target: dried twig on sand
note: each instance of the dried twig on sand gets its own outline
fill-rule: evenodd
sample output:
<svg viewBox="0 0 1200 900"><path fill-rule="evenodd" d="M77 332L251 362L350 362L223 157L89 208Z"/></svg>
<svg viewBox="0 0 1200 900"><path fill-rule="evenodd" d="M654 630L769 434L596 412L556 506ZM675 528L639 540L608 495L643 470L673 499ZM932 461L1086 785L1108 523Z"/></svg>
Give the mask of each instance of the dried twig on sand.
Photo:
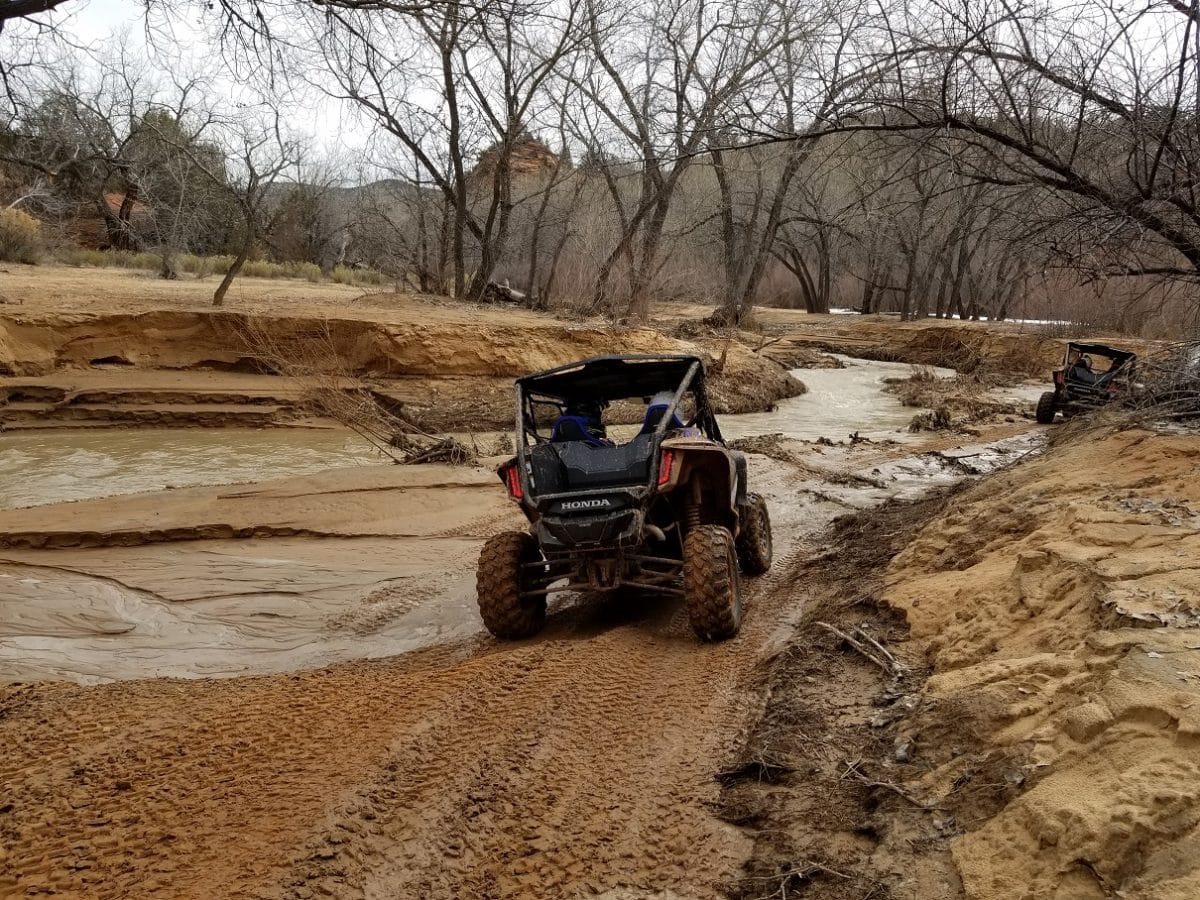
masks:
<svg viewBox="0 0 1200 900"><path fill-rule="evenodd" d="M870 661L893 677L897 677L905 673L905 667L893 654L888 651L875 639L857 627L853 630L853 635L845 632L828 623L817 621L816 625L838 637Z"/></svg>
<svg viewBox="0 0 1200 900"><path fill-rule="evenodd" d="M795 891L797 896L805 889L807 882L811 881L814 875L823 874L843 880L853 880L855 876L847 874L810 860L804 860L798 865L794 865L789 869L765 876L747 876L742 882L768 882L776 885L772 893L755 896L754 900L771 900L776 897L785 900L793 895L789 891Z"/></svg>
<svg viewBox="0 0 1200 900"><path fill-rule="evenodd" d="M851 778L868 788L875 788L888 790L917 808L928 811L941 811L942 807L925 803L917 799L903 789L891 782L874 780L865 775L859 768L862 760L857 759L847 764L846 770L841 777L846 778Z"/></svg>

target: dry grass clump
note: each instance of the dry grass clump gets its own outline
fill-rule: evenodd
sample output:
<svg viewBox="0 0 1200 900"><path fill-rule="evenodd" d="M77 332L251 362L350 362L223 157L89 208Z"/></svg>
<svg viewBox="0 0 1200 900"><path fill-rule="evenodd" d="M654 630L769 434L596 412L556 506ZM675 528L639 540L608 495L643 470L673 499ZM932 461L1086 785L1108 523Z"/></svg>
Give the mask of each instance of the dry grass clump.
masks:
<svg viewBox="0 0 1200 900"><path fill-rule="evenodd" d="M950 430L953 426L953 419L952 415L947 407L942 406L916 415L909 423L909 432L936 431Z"/></svg>
<svg viewBox="0 0 1200 900"><path fill-rule="evenodd" d="M318 265L310 262L290 261L248 260L244 264L240 274L246 277L270 279L296 278L318 283L327 280L338 284L359 285L379 285L387 283L389 279L384 273L374 270L337 266L326 275ZM66 265L97 268L117 268L156 271L161 267L161 257L155 253L114 250L97 250L74 248L56 252L56 260ZM199 256L192 254L181 254L175 260L179 271L201 278L223 274L233 262L233 257L228 255Z"/></svg>
<svg viewBox="0 0 1200 900"><path fill-rule="evenodd" d="M30 264L38 264L46 250L40 224L36 218L19 209L8 208L0 210L0 261Z"/></svg>

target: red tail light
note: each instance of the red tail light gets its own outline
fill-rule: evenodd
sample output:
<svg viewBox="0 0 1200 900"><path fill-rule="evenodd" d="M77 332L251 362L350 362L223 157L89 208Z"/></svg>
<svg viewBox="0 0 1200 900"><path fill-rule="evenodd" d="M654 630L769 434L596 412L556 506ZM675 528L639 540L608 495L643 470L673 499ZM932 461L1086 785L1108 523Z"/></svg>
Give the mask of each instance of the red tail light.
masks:
<svg viewBox="0 0 1200 900"><path fill-rule="evenodd" d="M1056 385L1062 385L1065 381L1065 372L1062 370L1058 370L1053 373L1053 380Z"/></svg>
<svg viewBox="0 0 1200 900"><path fill-rule="evenodd" d="M661 455L660 464L657 482L657 486L661 487L667 484L670 480L672 472L673 456L673 451L669 450L664 450Z"/></svg>
<svg viewBox="0 0 1200 900"><path fill-rule="evenodd" d="M502 476L511 498L520 501L523 497L520 476L517 465L513 464L504 468Z"/></svg>

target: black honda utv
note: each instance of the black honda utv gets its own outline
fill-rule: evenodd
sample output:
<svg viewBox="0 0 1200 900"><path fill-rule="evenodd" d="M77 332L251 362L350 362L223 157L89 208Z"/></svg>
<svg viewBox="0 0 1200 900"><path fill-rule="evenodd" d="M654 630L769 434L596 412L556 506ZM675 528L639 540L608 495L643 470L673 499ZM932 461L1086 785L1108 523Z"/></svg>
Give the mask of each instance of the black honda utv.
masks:
<svg viewBox="0 0 1200 900"><path fill-rule="evenodd" d="M1042 393L1035 410L1035 419L1040 424L1051 424L1060 411L1066 419L1077 413L1097 408L1129 394L1136 386L1135 381L1137 358L1135 353L1106 345L1091 343L1069 342L1062 366L1052 372L1054 390Z"/></svg>
<svg viewBox="0 0 1200 900"><path fill-rule="evenodd" d="M767 571L773 558L768 510L762 497L746 491L746 456L726 448L705 391L705 366L698 357L678 355L599 356L524 377L517 381L517 454L499 469L500 478L531 524L528 531L503 532L488 539L482 550L477 574L478 605L485 625L496 637L512 639L532 636L544 626L548 594L566 591L602 593L622 590L683 597L693 629L704 640L722 640L737 634L743 616L739 572L757 576ZM605 411L611 406L609 417L637 423L622 427L605 424Z"/></svg>

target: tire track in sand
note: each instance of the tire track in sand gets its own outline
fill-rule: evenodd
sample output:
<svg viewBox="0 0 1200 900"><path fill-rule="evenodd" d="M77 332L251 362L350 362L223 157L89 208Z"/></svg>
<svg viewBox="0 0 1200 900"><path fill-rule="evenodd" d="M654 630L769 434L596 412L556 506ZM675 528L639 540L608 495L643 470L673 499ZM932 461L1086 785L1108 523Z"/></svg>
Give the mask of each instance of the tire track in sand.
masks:
<svg viewBox="0 0 1200 900"><path fill-rule="evenodd" d="M750 614L738 640L717 645L698 644L679 605L663 606L638 620L597 631L597 622L611 611L587 605L559 615L545 638L487 657L472 692L439 711L420 735L394 743L376 778L333 815L284 879L289 896L540 897L570 897L617 888L694 897L716 896L742 861L747 845L741 834L708 814L718 792L714 776L751 713L745 701L746 678L789 602L788 579L801 534L793 521L782 528L779 566L767 577L747 583ZM768 485L781 494L784 481L778 474Z"/></svg>

